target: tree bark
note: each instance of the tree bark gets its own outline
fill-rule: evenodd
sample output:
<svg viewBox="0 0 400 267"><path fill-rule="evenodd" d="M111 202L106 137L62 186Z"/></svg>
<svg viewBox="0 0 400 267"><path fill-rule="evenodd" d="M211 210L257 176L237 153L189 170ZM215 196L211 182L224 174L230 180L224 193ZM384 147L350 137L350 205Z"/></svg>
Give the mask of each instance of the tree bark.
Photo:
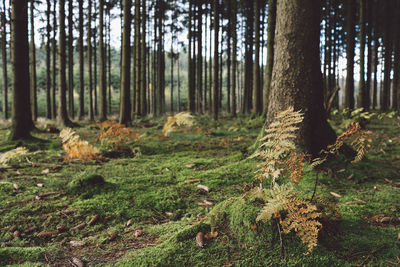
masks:
<svg viewBox="0 0 400 267"><path fill-rule="evenodd" d="M99 44L100 54L99 63L100 73L99 80L100 78L99 90L100 88L99 97L100 107L99 117L100 121L105 121L107 118L107 98L106 75L106 67L105 69L106 64L105 62L106 58L105 54L104 37L104 0L99 0Z"/></svg>
<svg viewBox="0 0 400 267"><path fill-rule="evenodd" d="M38 115L37 110L37 84L36 63L36 56L35 37L34 16L34 0L30 0L30 80L30 88L31 92L30 93L30 97L32 113L32 121L36 121Z"/></svg>
<svg viewBox="0 0 400 267"><path fill-rule="evenodd" d="M89 119L90 121L94 121L94 112L93 107L94 109L93 100L93 81L92 60L93 59L92 52L92 28L91 24L92 18L92 0L88 0L88 20L87 29L88 33L87 40L87 45L88 53L87 51L88 63L88 91L89 107L88 111Z"/></svg>
<svg viewBox="0 0 400 267"><path fill-rule="evenodd" d="M321 4L319 0L278 0L277 5L276 32L275 41L275 53L271 85L270 99L268 109L268 116L266 122L266 126L271 123L277 112L284 110L291 106L296 110L301 110L304 114L304 119L297 134L296 143L307 152L316 155L329 144L333 143L335 139L335 134L327 122L323 104L323 82L320 64L319 48L320 28L320 16Z"/></svg>
<svg viewBox="0 0 400 267"><path fill-rule="evenodd" d="M120 111L120 115L119 122L122 124L126 124L130 122L130 111L131 107L130 102L130 64L131 66L130 57L131 47L130 43L131 27L131 1L127 0L123 0L123 19L122 48L122 65L121 80Z"/></svg>
<svg viewBox="0 0 400 267"><path fill-rule="evenodd" d="M46 33L47 40L46 45L46 115L47 119L51 119L51 45L50 47L51 41L51 31L50 20L51 8L51 4L50 0L47 0L47 9L46 14L47 18Z"/></svg>
<svg viewBox="0 0 400 267"><path fill-rule="evenodd" d="M1 25L2 37L1 41L2 57L2 76L3 98L3 108L2 106L3 115L4 119L8 119L8 86L7 65L7 44L6 23L6 7L5 0L3 0L3 8L1 16Z"/></svg>
<svg viewBox="0 0 400 267"><path fill-rule="evenodd" d="M30 130L32 130L34 126L32 119L32 116L30 104L30 92L29 69L29 54L28 31L28 14L27 5L28 1L24 0L13 0L11 3L11 53L12 75L12 93L13 97L12 112L12 124L9 139L12 140L25 139L30 137Z"/></svg>
<svg viewBox="0 0 400 267"><path fill-rule="evenodd" d="M253 82L253 112L257 114L261 114L263 110L263 106L262 105L263 101L262 96L263 98L260 82L260 5L260 0L254 0L254 10L255 18L254 29L255 33L254 42L254 59Z"/></svg>
<svg viewBox="0 0 400 267"><path fill-rule="evenodd" d="M236 117L237 101L236 92L237 82L236 84L237 76L237 31L236 27L237 21L237 1L235 0L233 2L231 16L232 16L231 20L232 20L230 25L232 34L232 87L231 92L232 96L232 100L231 113L233 117Z"/></svg>
<svg viewBox="0 0 400 267"><path fill-rule="evenodd" d="M83 37L84 33L83 12L83 0L79 0L79 37L78 41L79 45L79 107L78 116L79 120L83 119L85 113L84 108L84 90L85 92L84 83L84 46Z"/></svg>
<svg viewBox="0 0 400 267"><path fill-rule="evenodd" d="M141 48L140 47L141 52L140 73L140 111L141 115L146 115L147 113L147 106L146 85L146 57L147 53L146 44L146 18L147 14L146 9L146 0L143 0L142 3L141 25L142 30L141 35L141 44L140 42Z"/></svg>
<svg viewBox="0 0 400 267"><path fill-rule="evenodd" d="M354 66L355 32L355 24L355 4L356 4L355 0L349 0L345 2L346 6L345 5L346 13L346 33L347 31L346 46L347 68L345 91L345 107L350 109L354 109Z"/></svg>
<svg viewBox="0 0 400 267"><path fill-rule="evenodd" d="M359 35L360 43L360 76L358 90L358 98L357 105L359 108L363 107L366 111L368 109L367 102L367 93L365 83L365 37L366 31L365 18L366 0L360 0L359 7L359 19L360 31Z"/></svg>
<svg viewBox="0 0 400 267"><path fill-rule="evenodd" d="M73 0L69 0L68 3L68 109L70 118L74 118L75 114L74 105L74 71L73 73L74 64L73 57L74 59L73 36Z"/></svg>
<svg viewBox="0 0 400 267"><path fill-rule="evenodd" d="M214 20L214 63L213 68L214 66L214 72L213 77L214 75L213 86L213 94L214 98L213 107L214 120L218 120L219 102L218 96L219 84L219 61L219 52L218 54L219 46L219 2L218 0L214 0L213 2Z"/></svg>
<svg viewBox="0 0 400 267"><path fill-rule="evenodd" d="M54 0L53 5L53 29L52 50L52 89L51 96L52 100L51 105L52 115L52 119L56 119L57 114L56 103L56 96L57 76L57 42L56 38L57 30L57 21L56 12L57 0Z"/></svg>

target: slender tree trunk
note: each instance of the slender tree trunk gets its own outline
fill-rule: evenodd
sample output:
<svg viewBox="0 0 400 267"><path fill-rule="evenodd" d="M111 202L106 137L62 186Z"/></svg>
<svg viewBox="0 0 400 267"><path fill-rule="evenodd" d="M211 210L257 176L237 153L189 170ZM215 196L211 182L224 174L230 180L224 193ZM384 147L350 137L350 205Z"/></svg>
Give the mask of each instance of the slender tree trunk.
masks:
<svg viewBox="0 0 400 267"><path fill-rule="evenodd" d="M171 40L170 55L170 112L173 113L174 111L173 95L174 83L174 71L173 73L174 65L174 56L173 43Z"/></svg>
<svg viewBox="0 0 400 267"><path fill-rule="evenodd" d="M68 104L69 116L70 118L74 118L75 114L74 105L74 75L73 70L74 64L73 57L74 59L73 36L73 1L71 0L69 1L68 2Z"/></svg>
<svg viewBox="0 0 400 267"><path fill-rule="evenodd" d="M296 110L300 110L304 112L304 119L297 134L296 144L307 152L316 155L324 148L336 139L334 131L329 127L323 105L323 83L319 50L320 32L320 20L321 0L278 0L277 5L275 51L274 64L271 85L270 98L266 123L268 125L271 123L277 112L285 110L291 106Z"/></svg>
<svg viewBox="0 0 400 267"><path fill-rule="evenodd" d="M131 1L127 0L123 0L123 19L122 48L122 58L121 89L120 103L121 101L120 109L120 117L119 119L120 123L125 124L129 123L131 119L130 116L130 112L131 108L130 103L130 56L131 48L130 44L131 28Z"/></svg>
<svg viewBox="0 0 400 267"><path fill-rule="evenodd" d="M367 102L367 93L365 83L365 36L366 32L365 19L366 0L360 0L359 7L359 17L360 31L359 35L360 41L360 76L358 90L358 97L357 106L360 108L368 109Z"/></svg>
<svg viewBox="0 0 400 267"><path fill-rule="evenodd" d="M57 0L54 0L53 5L53 30L52 51L52 66L52 96L51 94L52 101L51 105L52 115L52 119L56 119L57 114L56 103L56 96L57 76L57 43L56 39L57 27L57 16L56 12Z"/></svg>
<svg viewBox="0 0 400 267"><path fill-rule="evenodd" d="M98 14L94 13L93 21L96 23L94 23L93 32L93 51L92 49L93 55L93 94L94 100L93 98L94 108L94 115L98 117L98 52L98 44L96 19L97 15ZM97 7L96 6L95 2L93 2L95 7Z"/></svg>
<svg viewBox="0 0 400 267"><path fill-rule="evenodd" d="M355 50L354 52L355 46L355 10L356 4L355 0L349 0L345 2L346 6L345 5L346 11L346 30L347 34L346 43L347 70L346 78L345 99L345 107L350 109L354 109L354 56Z"/></svg>
<svg viewBox="0 0 400 267"><path fill-rule="evenodd" d="M231 46L232 40L232 25L231 27L232 21L232 11L230 8L228 11L228 20L229 18L227 29L227 113L231 113L231 73L232 53L231 49L232 50ZM230 6L232 5L232 1L228 2Z"/></svg>
<svg viewBox="0 0 400 267"><path fill-rule="evenodd" d="M213 89L214 101L213 106L214 120L218 120L219 101L218 97L219 73L219 61L218 63L219 57L219 4L219 0L215 0L213 1L214 23L214 71Z"/></svg>
<svg viewBox="0 0 400 267"><path fill-rule="evenodd" d="M8 86L7 65L7 49L6 18L6 7L5 0L3 0L3 8L1 16L2 40L1 38L2 59L2 78L3 96L2 101L3 99L3 108L2 106L3 115L4 119L8 119Z"/></svg>
<svg viewBox="0 0 400 267"><path fill-rule="evenodd" d="M374 36L373 58L373 70L374 78L372 92L372 109L376 109L377 107L377 103L378 81L378 62L379 64L378 52L379 44L378 35L376 31L377 21L376 15L374 15L374 28L373 32Z"/></svg>
<svg viewBox="0 0 400 267"><path fill-rule="evenodd" d="M30 103L30 92L29 69L29 54L28 31L28 12L27 5L28 1L22 0L11 1L11 53L12 75L12 93L13 97L12 112L12 124L9 139L12 140L24 139L30 137L30 130L32 130L34 126L32 118Z"/></svg>
<svg viewBox="0 0 400 267"><path fill-rule="evenodd" d="M202 5L203 4L199 3L198 10L198 15L197 36L198 36L197 43L197 81L196 85L197 89L197 109L198 113L203 113L204 109L204 106L202 90L202 83L203 75L202 68L203 64L202 43L202 36L203 34L202 29L203 25L202 18Z"/></svg>
<svg viewBox="0 0 400 267"><path fill-rule="evenodd" d="M107 118L107 98L106 75L106 61L104 41L104 0L99 0L99 43L100 55L99 62L100 74L99 79L100 77L99 92L100 108L99 117L100 121L105 121Z"/></svg>
<svg viewBox="0 0 400 267"><path fill-rule="evenodd" d="M254 0L254 5L255 21L254 25L255 37L254 44L255 42L254 49L255 50L254 55L255 59L254 60L253 83L253 112L257 114L261 114L263 110L262 101L262 94L260 82L260 9L259 5L261 0Z"/></svg>
<svg viewBox="0 0 400 267"><path fill-rule="evenodd" d="M247 2L246 30L245 49L245 76L244 101L244 106L243 113L250 113L252 108L253 90L253 71L254 73L253 64L253 46L254 40L253 36L254 28L254 6L251 2Z"/></svg>
<svg viewBox="0 0 400 267"><path fill-rule="evenodd" d="M47 39L46 46L46 117L51 120L51 45L50 47L51 41L51 28L50 23L51 5L50 0L47 0L47 7L46 18L47 16L46 35Z"/></svg>
<svg viewBox="0 0 400 267"><path fill-rule="evenodd" d="M237 21L237 2L238 1L234 0L232 6L232 13L231 11L232 20L230 25L232 34L232 90L231 88L232 100L231 113L233 117L236 117L237 103L236 91L237 83L236 84L237 76L237 31L236 27Z"/></svg>
<svg viewBox="0 0 400 267"><path fill-rule="evenodd" d="M37 112L37 85L36 64L36 56L35 37L34 16L34 0L30 0L30 80L30 88L31 92L30 93L30 97L32 113L32 121L36 121L38 115Z"/></svg>
<svg viewBox="0 0 400 267"><path fill-rule="evenodd" d="M188 37L189 41L188 48L188 109L191 113L195 113L196 109L195 100L195 84L193 54L193 48L192 50L193 42L192 22L193 18L193 9L192 0L189 0L189 8L188 29Z"/></svg>
<svg viewBox="0 0 400 267"><path fill-rule="evenodd" d="M177 62L177 77L178 75L177 80L177 111L180 112L180 66L179 57L178 55Z"/></svg>
<svg viewBox="0 0 400 267"><path fill-rule="evenodd" d="M393 44L393 40L392 27L393 29L392 18L393 14L392 11L393 7L389 1L385 1L384 4L384 9L386 14L384 20L384 32L383 36L384 56L384 72L383 89L381 97L381 109L384 111L388 111L390 104L390 96L391 80L392 60Z"/></svg>
<svg viewBox="0 0 400 267"><path fill-rule="evenodd" d="M85 92L84 83L84 44L83 39L84 33L83 12L83 0L79 0L79 37L78 41L79 45L79 109L78 114L79 120L82 120L85 114L84 107L84 90Z"/></svg>
<svg viewBox="0 0 400 267"><path fill-rule="evenodd" d="M142 7L141 26L142 30L141 35L141 59L140 66L141 64L140 73L140 102L141 112L139 112L143 115L147 115L147 107L146 86L146 57L147 53L146 48L146 18L147 14L146 9L146 0L142 0Z"/></svg>
<svg viewBox="0 0 400 267"><path fill-rule="evenodd" d="M66 47L65 24L65 0L59 0L59 48L58 52L59 56L59 100L58 117L57 119L59 123L66 126L71 124L69 120L67 112L66 93L67 89L66 80Z"/></svg>
<svg viewBox="0 0 400 267"><path fill-rule="evenodd" d="M88 28L87 45L88 69L88 91L89 107L88 111L89 119L90 121L94 121L93 98L93 81L92 60L93 59L92 52L92 28L91 24L92 18L92 0L88 0L88 22L87 26Z"/></svg>
<svg viewBox="0 0 400 267"><path fill-rule="evenodd" d="M108 17L108 33L107 31L108 39L107 47L108 55L108 65L107 69L108 75L108 104L109 114L113 113L112 112L112 81L111 66L112 62L111 57L111 17L110 12L111 12L110 8L107 9Z"/></svg>
<svg viewBox="0 0 400 267"><path fill-rule="evenodd" d="M367 44L367 72L366 74L367 78L365 88L365 105L366 109L369 109L371 104L371 91L372 71L371 73L372 65L372 34L372 6L372 1L367 1L366 9L367 23L368 21L367 32L367 37L368 35Z"/></svg>

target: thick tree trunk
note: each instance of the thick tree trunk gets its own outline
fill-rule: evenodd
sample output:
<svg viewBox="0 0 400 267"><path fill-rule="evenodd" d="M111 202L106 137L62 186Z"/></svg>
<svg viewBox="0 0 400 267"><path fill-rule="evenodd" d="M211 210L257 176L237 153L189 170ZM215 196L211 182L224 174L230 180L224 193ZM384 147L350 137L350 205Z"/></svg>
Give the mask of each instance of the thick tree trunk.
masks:
<svg viewBox="0 0 400 267"><path fill-rule="evenodd" d="M68 109L70 118L74 118L75 114L74 105L74 75L73 70L74 64L73 57L74 59L73 36L73 1L71 0L69 1L68 2Z"/></svg>
<svg viewBox="0 0 400 267"><path fill-rule="evenodd" d="M245 83L243 100L244 102L243 109L243 113L250 113L252 108L253 90L253 46L254 40L253 36L254 28L254 8L253 3L247 2L246 30L245 47Z"/></svg>
<svg viewBox="0 0 400 267"><path fill-rule="evenodd" d="M11 53L12 75L12 93L13 97L12 112L12 122L11 131L9 137L10 140L16 140L30 137L30 130L34 128L30 104L30 92L29 69L29 54L28 31L28 18L27 5L28 1L24 0L13 0L11 3Z"/></svg>
<svg viewBox="0 0 400 267"><path fill-rule="evenodd" d="M84 83L84 46L83 37L84 33L83 12L83 0L79 0L79 37L78 41L79 45L79 109L78 114L79 120L83 119L85 113L84 108L84 90L85 92Z"/></svg>
<svg viewBox="0 0 400 267"><path fill-rule="evenodd" d="M131 33L131 1L127 0L123 0L123 19L122 48L121 80L120 111L120 115L119 122L123 124L129 123L131 119L130 114L131 116L130 87L130 69L131 61L130 63L131 53L130 39Z"/></svg>
<svg viewBox="0 0 400 267"><path fill-rule="evenodd" d="M99 0L99 45L100 53L99 64L100 72L99 77L100 81L99 86L99 100L100 104L99 111L99 120L104 122L107 118L107 98L106 75L106 61L104 41L104 0Z"/></svg>
<svg viewBox="0 0 400 267"><path fill-rule="evenodd" d="M38 115L37 110L37 85L36 64L36 56L35 37L34 16L34 0L30 0L30 91L30 98L32 113L32 121L36 121Z"/></svg>
<svg viewBox="0 0 400 267"><path fill-rule="evenodd" d="M8 119L8 86L7 65L7 52L6 21L6 15L5 0L3 0L3 8L1 16L1 26L2 36L1 40L2 58L2 82L3 96L2 101L3 99L3 105L2 110L4 119Z"/></svg>
<svg viewBox="0 0 400 267"><path fill-rule="evenodd" d="M218 0L213 0L214 23L214 72L213 77L214 75L213 86L213 94L214 98L213 107L214 120L218 120L219 101L218 97L219 83L219 61L219 28L219 2Z"/></svg>
<svg viewBox="0 0 400 267"><path fill-rule="evenodd" d="M301 110L304 114L304 119L297 134L297 144L306 151L315 155L319 153L322 148L335 141L335 133L329 126L326 120L326 116L323 105L323 81L320 66L319 45L320 31L319 27L320 23L320 12L321 4L319 0L279 0L277 3L277 9L274 64L272 76L270 98L266 123L268 125L273 119L278 112L286 109L291 106L296 110Z"/></svg>
<svg viewBox="0 0 400 267"><path fill-rule="evenodd" d="M346 33L347 31L346 46L347 68L345 91L345 107L350 109L354 109L354 70L355 36L355 22L356 0L349 0L345 2L346 6L345 5L346 13Z"/></svg>
<svg viewBox="0 0 400 267"><path fill-rule="evenodd" d="M393 83L392 100L393 102L392 107L393 109L398 111L400 107L400 32L398 31L397 30L395 38L394 53L394 78ZM400 25L400 2L398 1L397 0L396 7L396 17L395 19L396 25Z"/></svg>

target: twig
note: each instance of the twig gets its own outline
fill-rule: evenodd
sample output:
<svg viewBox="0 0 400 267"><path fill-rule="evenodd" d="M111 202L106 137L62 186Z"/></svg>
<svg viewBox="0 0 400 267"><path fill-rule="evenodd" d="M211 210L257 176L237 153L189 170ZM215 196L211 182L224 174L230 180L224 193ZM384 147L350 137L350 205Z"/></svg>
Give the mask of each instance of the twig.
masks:
<svg viewBox="0 0 400 267"><path fill-rule="evenodd" d="M316 176L315 183L312 196L311 198L311 202L312 201L316 193L318 181L319 176L319 172L317 170Z"/></svg>
<svg viewBox="0 0 400 267"><path fill-rule="evenodd" d="M284 249L282 237L279 223L277 221L277 225L280 241L281 253L281 257L284 256Z"/></svg>

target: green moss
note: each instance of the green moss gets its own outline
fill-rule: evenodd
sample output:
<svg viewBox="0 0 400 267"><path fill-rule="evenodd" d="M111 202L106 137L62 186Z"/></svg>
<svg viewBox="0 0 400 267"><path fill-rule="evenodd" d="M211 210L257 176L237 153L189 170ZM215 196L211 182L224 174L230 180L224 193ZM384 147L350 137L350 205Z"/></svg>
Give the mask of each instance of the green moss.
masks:
<svg viewBox="0 0 400 267"><path fill-rule="evenodd" d="M7 264L15 263L17 262L19 263L27 261L36 261L43 260L44 254L47 250L45 248L37 247L28 247L24 248L22 247L7 247L5 248L0 248L0 263Z"/></svg>

